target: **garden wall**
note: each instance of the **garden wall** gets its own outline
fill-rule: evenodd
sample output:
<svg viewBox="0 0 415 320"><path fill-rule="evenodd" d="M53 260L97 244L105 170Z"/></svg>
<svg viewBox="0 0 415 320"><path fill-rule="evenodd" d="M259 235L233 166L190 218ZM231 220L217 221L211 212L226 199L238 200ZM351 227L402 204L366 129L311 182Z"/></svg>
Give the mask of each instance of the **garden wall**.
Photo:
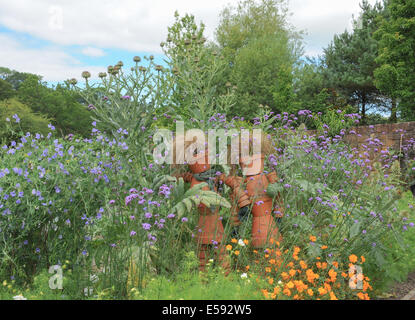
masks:
<svg viewBox="0 0 415 320"><path fill-rule="evenodd" d="M357 134L350 133L345 136L345 140L353 147L359 147L363 144L367 143L366 140L371 137L379 139L384 145L384 148L390 147L397 151L399 151L404 144L411 139L415 139L415 122L403 122L405 123L382 124L367 126L361 126L350 129L353 133L354 130Z"/></svg>

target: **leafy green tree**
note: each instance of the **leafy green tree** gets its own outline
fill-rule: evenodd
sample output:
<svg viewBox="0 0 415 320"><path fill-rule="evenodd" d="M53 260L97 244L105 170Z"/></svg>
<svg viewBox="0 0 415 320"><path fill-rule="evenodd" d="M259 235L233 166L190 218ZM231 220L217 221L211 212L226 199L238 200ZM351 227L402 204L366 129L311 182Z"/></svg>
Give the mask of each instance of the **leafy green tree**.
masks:
<svg viewBox="0 0 415 320"><path fill-rule="evenodd" d="M15 95L15 91L13 89L12 85L8 82L2 79L0 79L0 101L3 100L10 98Z"/></svg>
<svg viewBox="0 0 415 320"><path fill-rule="evenodd" d="M86 136L91 132L91 122L90 113L86 107L79 103L79 95L63 86L59 85L55 88L51 88L47 87L46 83L41 81L40 76L29 75L19 87L17 96L20 101L30 107L34 112L42 114L51 119L53 124L62 135L66 135L70 133Z"/></svg>
<svg viewBox="0 0 415 320"><path fill-rule="evenodd" d="M287 21L287 2L283 0L263 0L258 3L252 0L245 0L239 2L236 8L228 7L222 11L220 23L216 31L216 40L227 64L225 79L230 79L232 84L237 87L237 103L231 111L233 115L253 117L259 105L268 105L274 112L288 111L292 108L291 104L293 96L293 70L302 52L302 48L300 40L300 34L292 30Z"/></svg>
<svg viewBox="0 0 415 320"><path fill-rule="evenodd" d="M331 44L324 50L325 76L329 87L334 89L346 98L347 102L358 108L364 123L366 120L366 114L370 109L375 107L379 108L386 107L385 98L376 86L374 82L374 72L378 65L375 61L378 50L378 41L372 36L378 27L377 18L382 12L382 6L378 3L372 7L366 0L361 5L362 12L359 20L355 19L352 33L346 31L339 35L335 35Z"/></svg>
<svg viewBox="0 0 415 320"><path fill-rule="evenodd" d="M307 58L296 70L294 77L294 93L293 106L295 110L309 110L314 112L314 113L326 111L330 106L337 106L338 108L345 103L333 96L333 92L327 89L324 77L324 69L321 63L318 59Z"/></svg>
<svg viewBox="0 0 415 320"><path fill-rule="evenodd" d="M24 73L13 70L11 70L5 67L0 67L0 79L4 80L11 84L14 90L17 90L22 82L29 76L32 74L28 73Z"/></svg>
<svg viewBox="0 0 415 320"><path fill-rule="evenodd" d="M415 46L415 1L411 0L385 0L385 14L380 17L380 28L374 33L375 38L379 40L379 54L376 61L379 65L375 72L376 84L379 89L392 97L393 101L392 105L393 109L392 117L396 118L397 111L400 111L402 118L409 120L415 119L415 58L414 54ZM399 107L397 101L400 100Z"/></svg>

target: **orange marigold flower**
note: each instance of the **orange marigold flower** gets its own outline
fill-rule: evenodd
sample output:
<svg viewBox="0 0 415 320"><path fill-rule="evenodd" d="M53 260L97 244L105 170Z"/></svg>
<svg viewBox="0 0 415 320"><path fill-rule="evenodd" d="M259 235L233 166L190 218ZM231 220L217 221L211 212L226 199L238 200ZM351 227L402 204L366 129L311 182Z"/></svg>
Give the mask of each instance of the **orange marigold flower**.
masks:
<svg viewBox="0 0 415 320"><path fill-rule="evenodd" d="M236 255L239 255L240 251L239 253L239 250L237 250L233 253Z"/></svg>
<svg viewBox="0 0 415 320"><path fill-rule="evenodd" d="M321 287L319 288L318 289L320 295L324 295L327 294L327 290L324 288Z"/></svg>
<svg viewBox="0 0 415 320"><path fill-rule="evenodd" d="M295 263L291 262L287 264L287 267L291 268L295 265L293 264Z"/></svg>
<svg viewBox="0 0 415 320"><path fill-rule="evenodd" d="M308 288L307 293L309 296L313 296L314 294L313 290L311 289L309 289Z"/></svg>
<svg viewBox="0 0 415 320"><path fill-rule="evenodd" d="M270 267L266 267L265 270L268 274L269 273L271 272L271 268Z"/></svg>
<svg viewBox="0 0 415 320"><path fill-rule="evenodd" d="M300 267L303 269L306 269L307 268L307 264L302 260L298 263L300 263Z"/></svg>
<svg viewBox="0 0 415 320"><path fill-rule="evenodd" d="M323 270L327 268L327 263L325 262L324 261L321 265L321 266Z"/></svg>
<svg viewBox="0 0 415 320"><path fill-rule="evenodd" d="M291 277L287 274L289 273L283 272L282 271L281 276L283 280L287 280Z"/></svg>
<svg viewBox="0 0 415 320"><path fill-rule="evenodd" d="M232 241L230 242L234 243L238 243L238 240L234 238L230 240Z"/></svg>
<svg viewBox="0 0 415 320"><path fill-rule="evenodd" d="M324 250L328 248L328 246L324 245L320 247L322 248L320 249Z"/></svg>
<svg viewBox="0 0 415 320"><path fill-rule="evenodd" d="M290 296L291 294L291 292L288 288L283 290L283 294L287 295L285 296Z"/></svg>
<svg viewBox="0 0 415 320"><path fill-rule="evenodd" d="M280 293L281 289L280 287L276 286L275 286L273 291L274 293L274 294L278 295Z"/></svg>
<svg viewBox="0 0 415 320"><path fill-rule="evenodd" d="M265 289L261 289L262 293L263 293L264 297L268 299L269 297L269 292Z"/></svg>
<svg viewBox="0 0 415 320"><path fill-rule="evenodd" d="M300 298L298 294L297 294L293 296L293 299L296 300L300 300Z"/></svg>
<svg viewBox="0 0 415 320"><path fill-rule="evenodd" d="M310 236L309 238L311 242L315 242L317 238L315 236L311 235Z"/></svg>
<svg viewBox="0 0 415 320"><path fill-rule="evenodd" d="M355 255L353 254L349 256L349 261L352 263L356 263L358 261L358 257Z"/></svg>
<svg viewBox="0 0 415 320"><path fill-rule="evenodd" d="M330 300L338 300L338 299L332 291L328 294L330 294Z"/></svg>
<svg viewBox="0 0 415 320"><path fill-rule="evenodd" d="M332 269L330 269L328 273L331 282L335 282L336 281L337 273L338 272L336 272Z"/></svg>
<svg viewBox="0 0 415 320"><path fill-rule="evenodd" d="M294 288L295 285L294 284L292 281L290 281L286 284L287 288L291 289Z"/></svg>
<svg viewBox="0 0 415 320"><path fill-rule="evenodd" d="M275 264L276 263L275 259L270 259L269 262L271 264Z"/></svg>
<svg viewBox="0 0 415 320"><path fill-rule="evenodd" d="M233 246L232 248L232 245L227 245L226 248L228 251L232 250Z"/></svg>
<svg viewBox="0 0 415 320"><path fill-rule="evenodd" d="M268 281L269 284L272 285L274 281L274 279L273 278L269 278Z"/></svg>
<svg viewBox="0 0 415 320"><path fill-rule="evenodd" d="M292 269L289 270L289 275L292 277L294 277L296 273L296 270Z"/></svg>
<svg viewBox="0 0 415 320"><path fill-rule="evenodd" d="M332 265L338 269L339 267L338 262L334 261L333 263L332 261Z"/></svg>
<svg viewBox="0 0 415 320"><path fill-rule="evenodd" d="M316 265L318 269L321 269L322 268L321 263L322 262L317 262Z"/></svg>
<svg viewBox="0 0 415 320"><path fill-rule="evenodd" d="M248 245L249 243L250 242L246 239L245 239L242 241L246 244L244 245Z"/></svg>
<svg viewBox="0 0 415 320"><path fill-rule="evenodd" d="M363 256L361 256L361 262L364 263L365 261L365 257Z"/></svg>
<svg viewBox="0 0 415 320"><path fill-rule="evenodd" d="M251 269L250 268L250 266L248 265L244 268L247 270Z"/></svg>

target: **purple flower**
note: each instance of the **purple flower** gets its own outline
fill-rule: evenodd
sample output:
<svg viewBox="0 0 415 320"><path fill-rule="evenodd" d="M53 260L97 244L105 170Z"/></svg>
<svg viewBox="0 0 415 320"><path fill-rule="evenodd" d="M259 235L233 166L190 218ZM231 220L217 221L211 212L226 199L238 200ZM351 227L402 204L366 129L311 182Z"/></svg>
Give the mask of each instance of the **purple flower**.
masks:
<svg viewBox="0 0 415 320"><path fill-rule="evenodd" d="M184 217L180 220L183 222L187 222L188 220L188 218Z"/></svg>
<svg viewBox="0 0 415 320"><path fill-rule="evenodd" d="M131 231L130 234L130 236L132 236L136 235L136 232L135 231ZM143 227L144 227L144 226L143 225Z"/></svg>
<svg viewBox="0 0 415 320"><path fill-rule="evenodd" d="M149 223L143 223L142 225L143 229L148 230L152 227L151 226Z"/></svg>

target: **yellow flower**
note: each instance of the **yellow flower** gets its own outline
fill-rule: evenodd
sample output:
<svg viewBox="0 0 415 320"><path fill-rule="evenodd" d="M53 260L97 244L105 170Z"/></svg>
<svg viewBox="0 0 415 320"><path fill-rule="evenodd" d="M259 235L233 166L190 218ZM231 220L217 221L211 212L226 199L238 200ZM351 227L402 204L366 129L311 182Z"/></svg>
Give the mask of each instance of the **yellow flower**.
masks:
<svg viewBox="0 0 415 320"><path fill-rule="evenodd" d="M232 239L231 240L232 243L237 243L238 241L238 240L234 238Z"/></svg>
<svg viewBox="0 0 415 320"><path fill-rule="evenodd" d="M226 247L226 251L227 249L228 251L232 250L232 245L227 245Z"/></svg>
<svg viewBox="0 0 415 320"><path fill-rule="evenodd" d="M311 242L315 242L316 241L316 237L312 235L309 237L309 238Z"/></svg>
<svg viewBox="0 0 415 320"><path fill-rule="evenodd" d="M248 245L249 243L250 242L246 239L245 239L242 241L246 244L244 245Z"/></svg>
<svg viewBox="0 0 415 320"><path fill-rule="evenodd" d="M313 296L313 294L314 294L312 289L308 289L307 292L307 293L309 296Z"/></svg>
<svg viewBox="0 0 415 320"><path fill-rule="evenodd" d="M294 288L294 283L291 281L290 281L286 284L287 288L291 289Z"/></svg>
<svg viewBox="0 0 415 320"><path fill-rule="evenodd" d="M239 250L237 250L233 253L236 255L239 255L240 251L239 253Z"/></svg>

